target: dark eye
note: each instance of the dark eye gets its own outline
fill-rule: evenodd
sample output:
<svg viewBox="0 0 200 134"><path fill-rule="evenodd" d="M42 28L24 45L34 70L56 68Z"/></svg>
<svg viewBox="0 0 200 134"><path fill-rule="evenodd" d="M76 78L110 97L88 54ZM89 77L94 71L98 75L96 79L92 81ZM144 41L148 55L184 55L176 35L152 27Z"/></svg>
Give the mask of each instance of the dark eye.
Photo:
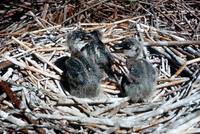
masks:
<svg viewBox="0 0 200 134"><path fill-rule="evenodd" d="M128 43L124 43L123 46L124 49L129 50L131 45Z"/></svg>
<svg viewBox="0 0 200 134"><path fill-rule="evenodd" d="M137 46L136 51L137 52L139 52L139 48Z"/></svg>

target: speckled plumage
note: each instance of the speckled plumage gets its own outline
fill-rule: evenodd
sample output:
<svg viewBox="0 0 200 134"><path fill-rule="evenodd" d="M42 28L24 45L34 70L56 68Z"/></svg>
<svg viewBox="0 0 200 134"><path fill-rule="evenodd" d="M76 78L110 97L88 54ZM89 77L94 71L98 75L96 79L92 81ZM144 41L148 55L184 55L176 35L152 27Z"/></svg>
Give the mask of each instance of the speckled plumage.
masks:
<svg viewBox="0 0 200 134"><path fill-rule="evenodd" d="M111 66L110 61L111 61L110 56L111 56L100 39L101 34L97 31L90 32L86 32L80 29L70 32L66 37L66 45L68 46L71 53L71 57L65 57L57 61L55 64L60 67L63 71L62 79L61 82L64 87L65 90L69 91L70 94L74 96L81 97L97 97L100 91L99 87L100 81L103 76L103 71L107 72L106 68L112 68L107 66Z"/></svg>
<svg viewBox="0 0 200 134"><path fill-rule="evenodd" d="M97 64L101 71L101 73L106 72L109 76L109 74L111 71L111 66L113 61L113 57L104 45L101 40L101 34L99 31L87 32L84 31L79 29L80 30L76 30L71 33L67 35L66 39L66 43L70 50L73 58L73 55L75 58L75 54L73 53L81 53L82 56L86 59L87 59L90 64Z"/></svg>
<svg viewBox="0 0 200 134"><path fill-rule="evenodd" d="M145 59L143 57L142 51L143 51L142 47L143 47L138 40L134 39L126 39L121 43L116 45L116 49L117 51L119 50L127 57L126 62L127 70L128 68L129 72L130 73L123 75L122 84L121 82L122 89L124 89L126 95L130 97L133 102L143 101L148 99L152 92L155 88L156 78L156 72L151 63L150 63Z"/></svg>
<svg viewBox="0 0 200 134"><path fill-rule="evenodd" d="M124 88L126 95L130 96L131 100L135 102L148 99L152 92L155 87L156 76L156 72L151 63L148 62L144 59L139 59L134 61L133 60L130 64L129 62L130 65L128 69L129 69L129 73L127 77L123 77L122 83L122 87Z"/></svg>
<svg viewBox="0 0 200 134"><path fill-rule="evenodd" d="M83 62L79 59L71 57L64 57L57 60L55 64L61 69L63 70L62 78L61 83L65 91L66 89L71 95L82 98L89 97L87 98L99 96L98 95L100 91L99 84L100 78L97 74L96 71L95 66L88 66L88 64L83 61Z"/></svg>

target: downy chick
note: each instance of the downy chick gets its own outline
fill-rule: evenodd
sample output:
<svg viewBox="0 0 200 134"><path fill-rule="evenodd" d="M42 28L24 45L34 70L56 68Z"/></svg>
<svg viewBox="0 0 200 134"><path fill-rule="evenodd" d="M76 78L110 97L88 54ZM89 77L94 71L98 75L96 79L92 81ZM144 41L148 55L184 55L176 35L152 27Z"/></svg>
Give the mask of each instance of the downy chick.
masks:
<svg viewBox="0 0 200 134"><path fill-rule="evenodd" d="M74 56L75 58L74 52L77 53L77 51L81 53L84 58L88 60L89 63L95 65L93 64L97 64L101 71L101 75L104 71L105 72L109 75L110 75L112 62L113 61L112 56L109 51L108 51L104 45L101 40L101 33L98 31L94 31L89 33L79 29L80 30L76 30L71 33L67 35L66 40L68 46L71 51L72 57Z"/></svg>
<svg viewBox="0 0 200 134"><path fill-rule="evenodd" d="M96 73L94 67L95 66L91 67L87 62L87 61L81 58L80 59L72 57L68 57L66 56L57 60L55 63L61 70L63 70L62 78L61 83L64 88L64 92L66 89L71 95L82 98L88 98L95 97L99 95L100 91L99 83L100 79Z"/></svg>
<svg viewBox="0 0 200 134"><path fill-rule="evenodd" d="M121 85L124 90L126 95L130 97L133 102L137 102L141 101L148 100L148 98L151 94L154 88L155 88L156 78L156 72L151 63L150 63L145 59L143 58L142 53L142 47L139 41L138 41L134 39L126 39L121 43L116 45L116 49L117 49L123 52L127 58L126 61L127 70L128 68L129 72L128 74L124 74Z"/></svg>

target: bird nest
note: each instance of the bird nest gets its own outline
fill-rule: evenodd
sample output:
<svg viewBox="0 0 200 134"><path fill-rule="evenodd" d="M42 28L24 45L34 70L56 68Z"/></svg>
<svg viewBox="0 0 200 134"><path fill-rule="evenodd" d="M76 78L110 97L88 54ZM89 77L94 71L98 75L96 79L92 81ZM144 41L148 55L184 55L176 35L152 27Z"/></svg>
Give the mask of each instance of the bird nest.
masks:
<svg viewBox="0 0 200 134"><path fill-rule="evenodd" d="M43 133L60 132L83 133L85 132L110 133L114 132L119 133L127 133L136 132L140 133L147 132L151 133L178 132L197 132L199 126L200 86L199 57L200 53L198 45L199 41L187 41L184 33L178 33L167 30L161 30L138 21L142 18L125 19L111 23L81 23L65 27L59 25L46 28L25 33L18 37L13 37L8 40L1 40L5 47L1 47L0 68L1 81L0 84L1 91L0 116L1 131L10 131L14 130L24 132L39 132ZM156 89L148 102L138 103L131 102L128 97L118 97L119 90L115 82L105 81L101 82L101 88L106 96L102 98L78 98L64 93L59 81L62 71L53 63L62 56L70 56L70 51L65 46L65 34L77 28L82 28L87 31L97 30L101 30L103 35L102 41L108 49L125 38L138 36L142 42L146 58L152 63L158 74ZM119 71L123 72L123 68L117 67ZM120 59L120 54L117 58Z"/></svg>

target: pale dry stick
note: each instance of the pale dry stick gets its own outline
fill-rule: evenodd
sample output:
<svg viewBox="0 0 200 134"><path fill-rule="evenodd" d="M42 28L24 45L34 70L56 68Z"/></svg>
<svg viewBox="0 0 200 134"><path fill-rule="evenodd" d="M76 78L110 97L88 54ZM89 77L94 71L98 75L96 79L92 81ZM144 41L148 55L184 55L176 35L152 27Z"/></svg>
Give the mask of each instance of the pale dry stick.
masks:
<svg viewBox="0 0 200 134"><path fill-rule="evenodd" d="M104 84L103 83L99 85L101 86L99 87L108 89L112 90L116 90L116 86Z"/></svg>
<svg viewBox="0 0 200 134"><path fill-rule="evenodd" d="M0 116L2 120L5 120L12 123L17 125L18 126L24 126L28 124L22 120L17 118L13 116L8 113L4 112L5 111L0 110Z"/></svg>
<svg viewBox="0 0 200 134"><path fill-rule="evenodd" d="M30 59L32 58L29 57L24 60L29 61L27 62L31 63L31 65L32 65L40 70L44 70L42 68L36 61Z"/></svg>
<svg viewBox="0 0 200 134"><path fill-rule="evenodd" d="M111 119L103 117L99 118L90 117L74 116L65 116L54 114L43 114L32 112L32 113L36 118L41 119L46 119L61 120L66 120L75 122L79 122L85 124L83 123L94 124L100 124L112 126L114 125L114 123Z"/></svg>
<svg viewBox="0 0 200 134"><path fill-rule="evenodd" d="M33 40L33 44L28 42L23 42L25 45L29 47L36 46L35 42ZM37 46L39 48L42 46Z"/></svg>
<svg viewBox="0 0 200 134"><path fill-rule="evenodd" d="M170 34L168 34L170 33L177 34L176 33L175 31L165 31L167 30L158 29L156 28L145 24L139 23L142 27L144 27L147 31L151 30L157 32L161 32L159 33L170 35ZM128 20L133 23L138 23L136 21ZM183 34L181 33L189 35L189 33L185 33L181 32L182 33L178 32L181 34ZM173 35L171 34L171 35L171 36L175 36L177 35ZM167 33L168 32L170 32L169 33Z"/></svg>
<svg viewBox="0 0 200 134"><path fill-rule="evenodd" d="M91 107L87 104L86 103L84 104L79 105L78 104L77 109L79 109L80 112L81 110L81 112L86 114L90 116L91 115L92 107Z"/></svg>
<svg viewBox="0 0 200 134"><path fill-rule="evenodd" d="M18 32L6 33L0 33L0 36L5 36L9 35L14 36L18 36L24 34L24 32L16 31ZM6 44L7 45L13 42L8 42L10 43Z"/></svg>
<svg viewBox="0 0 200 134"><path fill-rule="evenodd" d="M54 69L61 75L63 71L53 64L37 53L32 53L42 61L46 63ZM12 39L18 43L27 50L30 50L30 48L24 44L24 43L20 41L16 38L12 36Z"/></svg>
<svg viewBox="0 0 200 134"><path fill-rule="evenodd" d="M54 50L48 58L47 61L49 61L50 63L50 61L56 52L56 50ZM45 71L47 68L47 63L44 63L44 67L43 67Z"/></svg>
<svg viewBox="0 0 200 134"><path fill-rule="evenodd" d="M192 39L196 38L194 37L196 36L198 40L198 33L200 26L200 21L196 27L194 34Z"/></svg>
<svg viewBox="0 0 200 134"><path fill-rule="evenodd" d="M61 47L65 41L66 43L66 38L65 38L67 31L68 30L64 31L63 35L62 33L56 37L58 38L55 42L55 44L59 44Z"/></svg>
<svg viewBox="0 0 200 134"><path fill-rule="evenodd" d="M187 106L192 105L196 101L200 99L200 95L199 94L195 94L193 95L188 97L184 99L178 101L172 104L170 104L164 107L159 108L153 111L144 113L145 114L141 114L137 116L130 116L126 118L121 118L119 123L121 127L127 128L131 128L135 126L139 121L142 121L147 120L158 115L160 115L166 112L168 112L179 107L183 106Z"/></svg>
<svg viewBox="0 0 200 134"><path fill-rule="evenodd" d="M142 34L144 30L144 32L146 32L148 36L148 33L145 31L147 30L142 29L140 25L138 24L136 24L137 30L139 34L139 36L141 40L140 44L142 49L143 49L142 52L143 50L142 54L142 58L144 55L149 62L149 56L146 46L145 48L143 44L144 40L144 35ZM150 39L153 39L150 37L149 35Z"/></svg>
<svg viewBox="0 0 200 134"><path fill-rule="evenodd" d="M28 76L29 80L30 81L35 84L37 84L37 80L38 80L32 73L30 70L27 70L28 75L29 77Z"/></svg>
<svg viewBox="0 0 200 134"><path fill-rule="evenodd" d="M114 90L106 88L103 88L103 91L111 94L116 95L120 93L120 91L118 90Z"/></svg>
<svg viewBox="0 0 200 134"><path fill-rule="evenodd" d="M161 46L159 47L166 46L178 46L193 45L200 45L200 41L159 41L157 42L144 42L143 45L146 46Z"/></svg>
<svg viewBox="0 0 200 134"><path fill-rule="evenodd" d="M198 51L198 48L196 46L197 50L195 50L194 48L191 47L191 46L186 47L186 51L187 51L193 55L198 57L200 57L200 52ZM196 45L197 46L197 45Z"/></svg>
<svg viewBox="0 0 200 134"><path fill-rule="evenodd" d="M60 76L52 74L51 73L40 70L31 66L28 66L22 63L21 63L13 58L6 56L5 57L6 59L10 61L14 64L17 65L22 68L33 71L34 72L36 72L42 74L51 78L53 78L59 80L61 79Z"/></svg>
<svg viewBox="0 0 200 134"><path fill-rule="evenodd" d="M115 65L112 66L112 70L113 70L121 74L123 72Z"/></svg>
<svg viewBox="0 0 200 134"><path fill-rule="evenodd" d="M78 98L74 96L72 98L75 102L79 104L78 106L81 110L89 115L90 115L92 108L88 106L90 105L88 104L83 101L82 101Z"/></svg>
<svg viewBox="0 0 200 134"><path fill-rule="evenodd" d="M12 65L13 65L13 63L7 60L8 61L4 61L0 62L0 69L6 68ZM11 57L15 58L16 56L16 58L22 55L35 50L37 48L33 48L35 49L31 49L30 51L25 51L21 53L17 54Z"/></svg>
<svg viewBox="0 0 200 134"><path fill-rule="evenodd" d="M193 63L200 62L200 58L197 58L190 60L185 63L188 65L189 65Z"/></svg>
<svg viewBox="0 0 200 134"><path fill-rule="evenodd" d="M85 104L80 104L82 105L77 105L77 107L73 106L70 107L76 111L78 111L84 114L90 115L91 109L91 107L89 105ZM84 107L83 108L83 106L84 106Z"/></svg>
<svg viewBox="0 0 200 134"><path fill-rule="evenodd" d="M130 37L133 35L131 34L127 34L129 35L125 35L117 38L111 39L103 39L102 41L103 43L107 43L117 41L125 38Z"/></svg>
<svg viewBox="0 0 200 134"><path fill-rule="evenodd" d="M108 111L121 105L121 104L126 102L130 100L130 98L128 97L124 97L126 98L121 99L123 100L117 101L116 102L112 104L107 106L100 109L98 109L95 111L91 113L91 115L96 116L97 116Z"/></svg>
<svg viewBox="0 0 200 134"><path fill-rule="evenodd" d="M55 84L50 81L48 81L47 85L49 90L50 88L52 92L53 90L53 92L61 94L59 90L56 86ZM64 95L64 94L63 93L63 95Z"/></svg>
<svg viewBox="0 0 200 134"><path fill-rule="evenodd" d="M91 130L93 130L91 131L99 134L101 134L103 129L104 130L106 129L99 126L102 126L100 125L86 124L88 125L85 125L84 129L85 127L85 131L87 128L87 132L86 133L90 131ZM84 130L81 131L84 132Z"/></svg>
<svg viewBox="0 0 200 134"><path fill-rule="evenodd" d="M32 48L21 53L17 54L11 57L16 58L17 58L28 53L29 53L29 54L33 52L31 51L36 51L34 50L38 49L38 47L34 47L36 48Z"/></svg>
<svg viewBox="0 0 200 134"><path fill-rule="evenodd" d="M48 49L46 50L53 48L55 47L53 46L57 43L52 42L54 43L51 43L43 45L43 47L52 47L50 48L45 48L39 47L39 49ZM63 48L62 46L61 50L65 49ZM55 46L56 49L54 50L57 50L57 48ZM26 42L22 42L25 43L26 45ZM60 50L59 47L58 50ZM37 50L38 50L38 49L37 48Z"/></svg>
<svg viewBox="0 0 200 134"><path fill-rule="evenodd" d="M86 103L90 105L99 104L105 104L116 103L114 102L119 101L123 99L125 98L109 98L95 99L90 99L86 98L82 99L84 98L79 98L79 101ZM77 103L73 100L69 98L68 99L65 95L65 100L64 98L62 99L58 99L57 105L67 105L65 106L70 105L76 105L74 104L78 105L80 103Z"/></svg>
<svg viewBox="0 0 200 134"><path fill-rule="evenodd" d="M97 118L91 117L87 117L71 116L65 116L53 114L44 114L33 112L30 113L33 114L36 118L41 119L59 120L66 120L68 121L79 122L83 124L87 123L88 124L101 124L110 126L114 126L115 123L114 123L112 119L107 118L103 117Z"/></svg>
<svg viewBox="0 0 200 134"><path fill-rule="evenodd" d="M111 118L116 116L119 117L127 116L127 114L123 113L124 114L120 113L120 109L121 109L128 106L130 103L128 101L124 101L126 102L123 102L118 105L112 109L104 113L102 113L102 116L110 117ZM134 115L133 113L132 115Z"/></svg>
<svg viewBox="0 0 200 134"><path fill-rule="evenodd" d="M63 51L67 49L63 47L54 47L52 48L41 48L37 49L37 52L43 52L56 51Z"/></svg>
<svg viewBox="0 0 200 134"><path fill-rule="evenodd" d="M49 5L47 2L44 6L43 11L41 17L42 15L42 19L45 19L48 11Z"/></svg>
<svg viewBox="0 0 200 134"><path fill-rule="evenodd" d="M144 29L143 30L147 37L148 38L153 42L155 42L153 38L150 36L148 31ZM144 40L143 39L143 41L144 41Z"/></svg>
<svg viewBox="0 0 200 134"><path fill-rule="evenodd" d="M34 34L42 32L47 31L52 29L61 28L61 25L57 25L55 26L49 27L37 30L29 32L27 33Z"/></svg>
<svg viewBox="0 0 200 134"><path fill-rule="evenodd" d="M48 85L48 79L46 79L45 82L44 86L44 90L46 90Z"/></svg>
<svg viewBox="0 0 200 134"><path fill-rule="evenodd" d="M41 18L37 19L40 20L42 23L43 21L45 25L45 22L48 26L52 26L54 25L45 20Z"/></svg>
<svg viewBox="0 0 200 134"><path fill-rule="evenodd" d="M46 78L38 80L38 85L39 83L41 87L45 87L42 89L46 90L45 89L49 89L49 90L54 92L55 93L59 93L60 95L60 92L54 83L52 83L52 82L49 78ZM47 87L48 87L49 88L47 88Z"/></svg>
<svg viewBox="0 0 200 134"><path fill-rule="evenodd" d="M113 126L117 123L120 127L127 128L134 128L134 126L142 121L147 120L158 115L160 115L166 112L168 112L179 107L184 106L192 105L194 101L199 100L200 98L199 94L196 94L191 96L176 102L177 103L171 104L168 105L168 106L156 109L156 110L135 116L123 117L108 118L102 117L97 118L91 117L65 116L54 114L43 114L32 112L30 113L33 115L37 118L40 119L61 120L66 120L76 122L78 122L82 124L88 123L91 124L100 124L109 126Z"/></svg>
<svg viewBox="0 0 200 134"><path fill-rule="evenodd" d="M64 7L64 13L63 20L66 20L67 18L68 7L67 3Z"/></svg>
<svg viewBox="0 0 200 134"><path fill-rule="evenodd" d="M41 80L37 79L39 78L34 78L36 79L36 84L35 84L39 89L44 88L42 89L46 90L45 85L46 84L42 85ZM32 76L36 77L33 75L32 75Z"/></svg>
<svg viewBox="0 0 200 134"><path fill-rule="evenodd" d="M162 31L156 28L145 24L139 23L142 27L144 27L147 31L152 30L157 32L161 32ZM131 20L129 20L129 21L129 22L136 23L138 22Z"/></svg>
<svg viewBox="0 0 200 134"><path fill-rule="evenodd" d="M186 41L186 39L178 36L176 35L165 33L166 35L170 36L176 40L177 41Z"/></svg>
<svg viewBox="0 0 200 134"><path fill-rule="evenodd" d="M200 58L196 58L185 62L177 71L171 78L175 78L176 77L184 70L186 66L197 62L200 62Z"/></svg>
<svg viewBox="0 0 200 134"><path fill-rule="evenodd" d="M60 85L60 81L56 80L53 81L55 82L57 87L58 87L59 93L63 95L64 97L64 95L68 95L69 96L70 95L69 92L65 91L64 93L61 83Z"/></svg>
<svg viewBox="0 0 200 134"><path fill-rule="evenodd" d="M80 26L101 26L110 25L112 23L80 23Z"/></svg>
<svg viewBox="0 0 200 134"><path fill-rule="evenodd" d="M0 51L0 55L4 54L7 50L8 48L6 45L4 48L0 48L3 50Z"/></svg>
<svg viewBox="0 0 200 134"><path fill-rule="evenodd" d="M131 114L138 113L147 112L152 110L157 107L158 107L163 103L161 102L155 102L151 103L138 103L132 104L127 107L124 108L119 111L126 114L129 113L133 113Z"/></svg>
<svg viewBox="0 0 200 134"><path fill-rule="evenodd" d="M119 129L120 128L118 124L115 124L114 127L112 127L101 133L104 134L108 134L117 133L117 129L118 131Z"/></svg>
<svg viewBox="0 0 200 134"><path fill-rule="evenodd" d="M60 100L73 101L69 99L68 100L66 99L67 98L66 95L60 94L60 93L54 93L48 90L45 90L43 88L39 89L39 91L41 91L45 95L48 96L50 99L54 101L60 101ZM38 90L38 89L37 90Z"/></svg>
<svg viewBox="0 0 200 134"><path fill-rule="evenodd" d="M179 51L176 49L172 47L170 48L172 52L176 54L178 56L182 58L186 58L187 56L183 54Z"/></svg>
<svg viewBox="0 0 200 134"><path fill-rule="evenodd" d="M139 24L136 24L136 27L139 34L139 36L141 40L141 44L143 45L144 39L142 33L144 31L140 26Z"/></svg>
<svg viewBox="0 0 200 134"><path fill-rule="evenodd" d="M55 54L56 52L56 50L54 50L47 60L50 61Z"/></svg>
<svg viewBox="0 0 200 134"><path fill-rule="evenodd" d="M13 76L13 71L15 71L11 68L8 68L7 72L3 74L5 75L1 76L0 80L2 80L7 81L12 74Z"/></svg>
<svg viewBox="0 0 200 134"><path fill-rule="evenodd" d="M75 110L69 107L59 106L58 106L55 108L62 112L66 114L67 113L73 116L86 117L88 116L78 110Z"/></svg>
<svg viewBox="0 0 200 134"><path fill-rule="evenodd" d="M41 23L36 15L31 11L27 12L32 16L37 23L43 28L45 28L45 26Z"/></svg>
<svg viewBox="0 0 200 134"><path fill-rule="evenodd" d="M103 91L109 93L114 94L118 94L121 92L118 90L116 90L116 86L104 84L100 84L101 89L103 89Z"/></svg>
<svg viewBox="0 0 200 134"><path fill-rule="evenodd" d="M49 125L48 124L42 125L36 124L38 123L33 120L29 118L29 119L26 120L32 121L30 122L32 123L27 125L23 126L18 127L20 126L15 127L17 126L11 126L9 127L16 131L18 131L25 130L27 134L28 133L52 133L52 130L57 130L61 132L64 131L74 133L77 131L70 131L70 128L69 130L64 128L62 128L61 124L59 127L58 124L54 125L53 124ZM33 130L35 131L32 131Z"/></svg>
<svg viewBox="0 0 200 134"><path fill-rule="evenodd" d="M199 115L195 117L191 120L186 123L184 123L184 124L177 127L176 128L169 131L166 133L169 134L180 133L184 132L190 127L196 124L198 124L199 121L200 123L200 115Z"/></svg>
<svg viewBox="0 0 200 134"><path fill-rule="evenodd" d="M132 20L137 19L138 19L142 17L145 17L143 16L138 16L136 17L131 18L127 19L124 19L110 23L80 23L81 26L105 26L116 25L121 23L128 22L136 23L137 22Z"/></svg>
<svg viewBox="0 0 200 134"><path fill-rule="evenodd" d="M121 54L111 53L115 60L116 59L117 59L123 62L126 62L125 56L119 55Z"/></svg>
<svg viewBox="0 0 200 134"><path fill-rule="evenodd" d="M188 79L184 79L175 81L169 82L162 84L156 86L156 89L165 88L165 87L174 86L185 82L189 80L189 77Z"/></svg>
<svg viewBox="0 0 200 134"><path fill-rule="evenodd" d="M165 46L164 47L164 48L171 56L174 61L175 62L179 64L179 65L183 65L186 61L186 59L180 57L173 53L170 48L169 48ZM190 74L192 74L191 70L187 67L184 69Z"/></svg>
<svg viewBox="0 0 200 134"><path fill-rule="evenodd" d="M85 28L84 30L89 31L91 31L104 28L107 27L108 28L110 26L106 26L102 25L104 26L98 26L89 28Z"/></svg>
<svg viewBox="0 0 200 134"><path fill-rule="evenodd" d="M161 60L162 64L161 62L161 66L160 71L168 77L172 76L171 75L171 70L169 65L168 60L162 57Z"/></svg>
<svg viewBox="0 0 200 134"><path fill-rule="evenodd" d="M80 23L81 26L94 26L96 27L89 28L85 28L86 31L87 29L87 31L99 29L107 27L107 28L111 26L117 25L121 23L127 22L131 22L129 20L131 19L124 19L122 20L110 23ZM141 18L142 17L144 16L139 16L131 18L132 20ZM134 21L135 23L137 22L135 21Z"/></svg>
<svg viewBox="0 0 200 134"><path fill-rule="evenodd" d="M13 103L6 100L3 100L2 103L3 104L7 105L8 107L14 109L15 107L14 108Z"/></svg>
<svg viewBox="0 0 200 134"><path fill-rule="evenodd" d="M157 78L157 80L155 81L160 82L169 82L181 80L190 79L187 77L176 78L170 77L172 78Z"/></svg>
<svg viewBox="0 0 200 134"><path fill-rule="evenodd" d="M157 125L163 124L173 118L174 117L169 116L171 117L168 117L162 118L158 120L157 118L156 121L153 122L146 126L143 125L143 126L139 128L135 128L134 131L138 133L141 133L145 130L151 128L152 128ZM147 131L148 131L149 130L147 130Z"/></svg>
<svg viewBox="0 0 200 134"><path fill-rule="evenodd" d="M175 128L180 125L178 121L177 123L177 120L181 119L179 120L184 120L183 114L184 116L186 112L187 114L187 109L189 108L185 107L182 107L180 111L178 112L175 110L171 111L168 117L166 118L172 118L169 120L164 124L163 125L161 128L167 128L168 127L172 129L170 126L173 126ZM164 132L168 131L166 129L158 131L160 130L158 129L157 128L157 133L159 131L161 134L161 131ZM155 119L155 122L157 122L157 119ZM163 118L165 118L164 116Z"/></svg>
<svg viewBox="0 0 200 134"><path fill-rule="evenodd" d="M104 32L104 37L109 36L113 35L111 36L115 36L111 33L114 32L114 28L117 26L114 25L110 25L112 26L107 26L105 31L107 32ZM111 45L111 42L110 43ZM113 43L112 42L112 44L113 44Z"/></svg>
<svg viewBox="0 0 200 134"><path fill-rule="evenodd" d="M176 72L171 78L175 78L176 77L184 70L187 65L185 62Z"/></svg>
<svg viewBox="0 0 200 134"><path fill-rule="evenodd" d="M119 66L119 68L122 72L125 76L126 74L127 79L129 75L129 69L128 71L127 67L123 66Z"/></svg>
<svg viewBox="0 0 200 134"><path fill-rule="evenodd" d="M200 128L192 127L187 130L180 133L182 134L198 134L200 132Z"/></svg>
<svg viewBox="0 0 200 134"><path fill-rule="evenodd" d="M92 128L90 127L96 128L100 128L101 130L105 130L109 127L108 126L96 124L87 124L84 126L88 127Z"/></svg>

